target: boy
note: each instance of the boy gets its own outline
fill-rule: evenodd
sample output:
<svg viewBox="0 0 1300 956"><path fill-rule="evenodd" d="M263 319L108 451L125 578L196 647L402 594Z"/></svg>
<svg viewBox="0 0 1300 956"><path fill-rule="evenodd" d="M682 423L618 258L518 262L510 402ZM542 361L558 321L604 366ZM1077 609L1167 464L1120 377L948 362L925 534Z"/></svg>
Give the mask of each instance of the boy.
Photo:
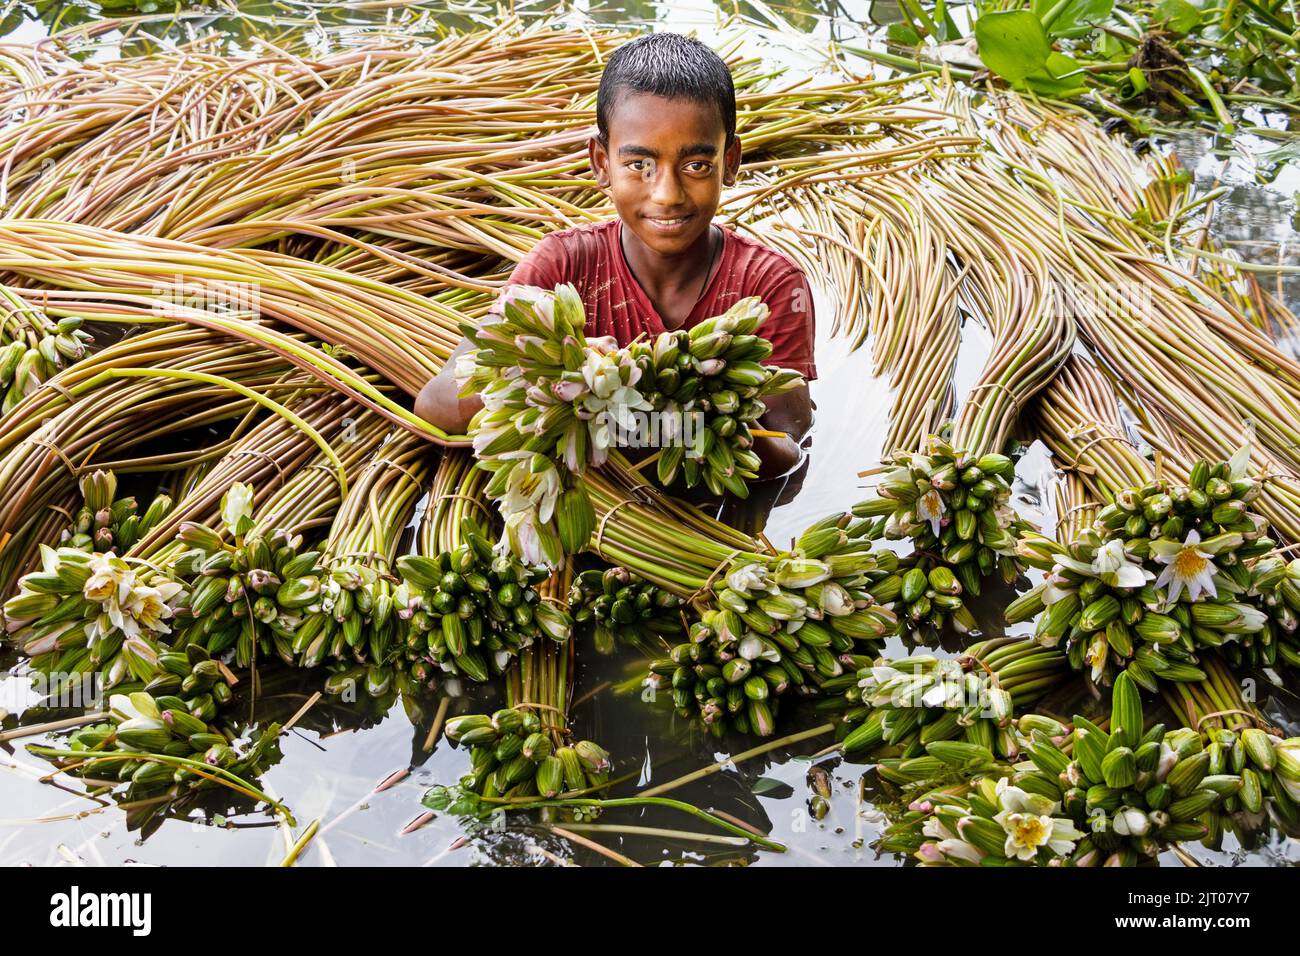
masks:
<svg viewBox="0 0 1300 956"><path fill-rule="evenodd" d="M618 218L549 234L513 270L510 283L549 288L571 281L585 303L588 336L613 335L621 345L644 333L651 338L663 331L690 327L746 297L758 295L772 312L758 333L772 342L773 352L767 363L797 370L810 380L817 376L813 359L814 323L812 297L804 273L786 256L712 223L723 187L733 185L743 152L735 131L735 94L731 76L722 60L703 43L677 34L659 33L640 37L616 49L603 72L597 96L597 135L589 142L589 155L598 185L611 196ZM786 436L756 438L754 449L763 462L759 478L776 478L791 471L801 460L800 444L811 425L812 408L807 386L768 399L762 427ZM420 393L414 411L451 433L462 433L481 404L475 396L459 400L454 375L455 357L470 347L463 341L450 362Z"/></svg>

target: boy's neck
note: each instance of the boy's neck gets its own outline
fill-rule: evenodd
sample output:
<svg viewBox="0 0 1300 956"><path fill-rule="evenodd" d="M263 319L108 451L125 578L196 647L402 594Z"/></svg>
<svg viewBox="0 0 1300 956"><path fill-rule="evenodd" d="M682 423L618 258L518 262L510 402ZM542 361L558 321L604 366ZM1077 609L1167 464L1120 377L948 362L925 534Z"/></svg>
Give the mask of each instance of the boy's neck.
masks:
<svg viewBox="0 0 1300 956"><path fill-rule="evenodd" d="M681 254L665 256L647 247L631 230L624 228L620 220L619 227L620 242L625 259L635 278L652 300L657 302L662 298L686 293L702 293L701 285L707 281L707 273L711 267L715 228L712 223L696 241Z"/></svg>

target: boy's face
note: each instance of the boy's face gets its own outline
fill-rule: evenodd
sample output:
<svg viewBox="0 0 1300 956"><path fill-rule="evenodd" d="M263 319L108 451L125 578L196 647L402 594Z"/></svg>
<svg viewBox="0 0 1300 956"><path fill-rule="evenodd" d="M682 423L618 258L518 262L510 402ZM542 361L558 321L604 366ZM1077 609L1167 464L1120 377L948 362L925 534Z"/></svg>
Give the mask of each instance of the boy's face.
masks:
<svg viewBox="0 0 1300 956"><path fill-rule="evenodd" d="M588 150L599 186L607 190L625 227L650 250L666 256L679 255L691 249L707 229L717 209L723 186L733 185L742 154L739 137L727 148L725 131L716 107L684 99L671 99L643 93L627 93L618 98L608 120L608 148L593 137Z"/></svg>

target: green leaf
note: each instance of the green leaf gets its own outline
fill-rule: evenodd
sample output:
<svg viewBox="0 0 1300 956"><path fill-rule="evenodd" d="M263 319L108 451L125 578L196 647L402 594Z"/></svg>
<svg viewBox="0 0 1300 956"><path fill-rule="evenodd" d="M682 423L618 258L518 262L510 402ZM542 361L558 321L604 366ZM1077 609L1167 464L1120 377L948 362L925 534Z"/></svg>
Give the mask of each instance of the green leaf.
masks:
<svg viewBox="0 0 1300 956"><path fill-rule="evenodd" d="M1076 38L1092 32L1094 25L1107 19L1113 10L1114 0L1065 0L1062 6L1060 0L1033 0L1031 9L1044 25L1045 32L1052 37Z"/></svg>
<svg viewBox="0 0 1300 956"><path fill-rule="evenodd" d="M988 69L1013 83L1043 69L1051 51L1048 39L1038 18L1028 10L989 13L980 17L975 24L975 35L981 60Z"/></svg>
<svg viewBox="0 0 1300 956"><path fill-rule="evenodd" d="M1054 51L1048 56L1043 69L1035 72L1026 77L1022 83L1040 95L1063 99L1078 95L1086 90L1079 64L1068 56Z"/></svg>
<svg viewBox="0 0 1300 956"><path fill-rule="evenodd" d="M919 45L921 41L919 34L910 26L904 23L890 23L886 30L887 39L896 44L910 47Z"/></svg>
<svg viewBox="0 0 1300 956"><path fill-rule="evenodd" d="M939 28L941 40L948 41L959 39L962 35L949 10L947 0L937 0L935 7L934 18Z"/></svg>
<svg viewBox="0 0 1300 956"><path fill-rule="evenodd" d="M1155 19L1163 22L1168 29L1176 33L1185 34L1192 32L1200 23L1201 15L1200 11L1186 0L1161 0L1155 10Z"/></svg>
<svg viewBox="0 0 1300 956"><path fill-rule="evenodd" d="M879 25L901 23L905 21L906 17L897 0L871 0L868 6L867 18L870 23Z"/></svg>

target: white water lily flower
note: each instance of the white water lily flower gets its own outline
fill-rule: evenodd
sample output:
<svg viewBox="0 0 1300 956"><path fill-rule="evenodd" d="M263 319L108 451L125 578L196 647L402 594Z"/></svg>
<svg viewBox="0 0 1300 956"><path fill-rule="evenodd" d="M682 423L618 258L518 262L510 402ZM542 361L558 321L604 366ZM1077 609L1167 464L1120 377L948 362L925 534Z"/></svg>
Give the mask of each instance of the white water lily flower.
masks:
<svg viewBox="0 0 1300 956"><path fill-rule="evenodd" d="M954 839L958 837L945 825L941 819L936 816L931 816L923 822L922 829L922 834L937 840Z"/></svg>
<svg viewBox="0 0 1300 956"><path fill-rule="evenodd" d="M726 583L729 588L747 597L754 592L771 590L767 568L759 563L753 563L736 568L729 573L726 578Z"/></svg>
<svg viewBox="0 0 1300 956"><path fill-rule="evenodd" d="M999 528L1006 529L1012 525L1017 516L1015 509L1008 505L999 505L994 508L994 514ZM1014 545L1006 553L1011 554L1015 554Z"/></svg>
<svg viewBox="0 0 1300 956"><path fill-rule="evenodd" d="M1122 836L1144 836L1149 832L1151 825L1148 816L1140 810L1132 807L1123 807L1112 817L1112 825L1115 833Z"/></svg>
<svg viewBox="0 0 1300 956"><path fill-rule="evenodd" d="M1240 447L1234 452L1229 461L1229 471L1228 480L1235 481L1245 478L1250 464L1251 456L1251 445L1247 443Z"/></svg>
<svg viewBox="0 0 1300 956"><path fill-rule="evenodd" d="M631 386L624 386L618 390L608 399L604 410L613 416L622 430L636 434L643 421L639 421L635 413L645 411L653 411L654 407L640 392ZM642 433L646 430L641 428Z"/></svg>
<svg viewBox="0 0 1300 956"><path fill-rule="evenodd" d="M958 660L951 658L946 658L936 662L933 672L940 679L960 681L966 673L961 664Z"/></svg>
<svg viewBox="0 0 1300 956"><path fill-rule="evenodd" d="M1097 551L1092 563L1092 569L1103 582L1113 587L1132 588L1142 588L1154 575L1142 568L1140 564L1129 557L1125 551L1123 540L1113 539L1102 545Z"/></svg>
<svg viewBox="0 0 1300 956"><path fill-rule="evenodd" d="M1061 569L1072 571L1081 575L1089 576L1094 573L1094 567L1093 563L1082 561L1068 554L1060 554L1055 556L1055 569L1059 571Z"/></svg>
<svg viewBox="0 0 1300 956"><path fill-rule="evenodd" d="M222 519L226 527L234 531L240 523L241 519L247 518L251 520L254 497L254 491L251 485L241 482L234 482L222 498L221 505Z"/></svg>
<svg viewBox="0 0 1300 956"><path fill-rule="evenodd" d="M607 400L624 385L619 361L614 354L604 354L589 349L581 371L592 396L597 399Z"/></svg>
<svg viewBox="0 0 1300 956"><path fill-rule="evenodd" d="M517 404L519 396L517 390L511 387L502 387L489 387L480 393L480 397L486 412L490 414L512 407ZM494 436L509 425L500 425L496 428L480 427L475 434L480 434L490 431Z"/></svg>
<svg viewBox="0 0 1300 956"><path fill-rule="evenodd" d="M503 541L525 564L540 565L547 562L540 535L536 526L536 513L529 508L509 514L506 518Z"/></svg>
<svg viewBox="0 0 1300 956"><path fill-rule="evenodd" d="M145 717L136 717L123 721L118 725L116 729L119 734L124 731L153 731L166 729L166 725L161 720Z"/></svg>
<svg viewBox="0 0 1300 956"><path fill-rule="evenodd" d="M620 347L616 338L613 336L595 336L586 338L586 348L602 355L612 353L618 351Z"/></svg>
<svg viewBox="0 0 1300 956"><path fill-rule="evenodd" d="M145 720L152 719L137 708L128 695L124 694L114 694L110 696L109 709L124 720Z"/></svg>
<svg viewBox="0 0 1300 956"><path fill-rule="evenodd" d="M933 533L936 538L940 535L942 517L947 512L940 492L933 488L918 499L916 506L916 515L919 521L929 521Z"/></svg>
<svg viewBox="0 0 1300 956"><path fill-rule="evenodd" d="M905 672L888 665L874 665L870 668L871 674L870 679L876 682L877 685L883 685L899 677L906 676Z"/></svg>
<svg viewBox="0 0 1300 956"><path fill-rule="evenodd" d="M959 839L946 839L937 843L936 847L945 857L959 859L978 864L986 855L971 844Z"/></svg>
<svg viewBox="0 0 1300 956"><path fill-rule="evenodd" d="M993 817L1007 834L1003 854L1008 858L1014 858L1024 861L1033 860L1041 847L1047 846L1055 855L1065 855L1073 850L1073 841L1080 835L1067 820L1054 818L1044 814L1003 811Z"/></svg>
<svg viewBox="0 0 1300 956"><path fill-rule="evenodd" d="M114 628L118 630L127 638L139 637L140 632L140 624L134 617L124 613L122 606L115 599L105 604L97 622L102 633L106 635Z"/></svg>
<svg viewBox="0 0 1300 956"><path fill-rule="evenodd" d="M1168 587L1168 602L1172 604L1177 602L1182 591L1186 589L1189 601L1195 601L1204 593L1211 597L1217 597L1217 590L1213 579L1216 569L1212 555L1199 549L1200 535L1191 529L1182 545L1163 539L1152 541L1150 547L1154 559L1166 566L1155 582L1157 587Z"/></svg>
<svg viewBox="0 0 1300 956"><path fill-rule="evenodd" d="M927 842L922 844L915 853L914 857L919 861L922 866L933 865L941 865L948 861L946 859L936 844Z"/></svg>
<svg viewBox="0 0 1300 956"><path fill-rule="evenodd" d="M544 524L550 520L562 489L559 472L549 463L541 471L535 472L530 469L528 461L524 460L512 467L507 482L507 487L500 503L501 512L507 517L525 511L535 512L539 522ZM532 459L533 452L514 452L501 455L502 459Z"/></svg>
<svg viewBox="0 0 1300 956"><path fill-rule="evenodd" d="M91 574L83 586L83 595L86 600L99 603L124 600L135 583L135 575L127 563L110 552L94 555L88 563Z"/></svg>
<svg viewBox="0 0 1300 956"><path fill-rule="evenodd" d="M497 315L504 315L506 306L510 304L524 304L535 303L552 295L550 291L538 287L521 284L513 284L505 287L489 309L491 313Z"/></svg>
<svg viewBox="0 0 1300 956"><path fill-rule="evenodd" d="M963 686L961 681L939 681L922 695L920 702L922 706L931 707L942 707L949 710L962 708L966 704Z"/></svg>
<svg viewBox="0 0 1300 956"><path fill-rule="evenodd" d="M477 358L477 350L472 349L457 357L454 369L454 375L458 385L463 387L466 382L473 376L478 369Z"/></svg>
<svg viewBox="0 0 1300 956"><path fill-rule="evenodd" d="M589 350L581 372L591 392L582 398L582 410L591 417L593 444L606 449L612 443L608 435L609 421L610 416L622 431L637 433L640 424L635 413L645 411L653 411L653 407L635 387L640 378L640 370L625 352L603 354Z"/></svg>
<svg viewBox="0 0 1300 956"><path fill-rule="evenodd" d="M597 414L588 421L589 437L589 444L591 451L591 464L595 467L601 467L607 461L609 450L612 445L613 441L608 425L608 416L601 414Z"/></svg>
<svg viewBox="0 0 1300 956"><path fill-rule="evenodd" d="M938 682L925 691L920 700L921 705L927 707L943 707L947 702L949 695L949 689L952 685L942 682Z"/></svg>
<svg viewBox="0 0 1300 956"><path fill-rule="evenodd" d="M1058 803L1043 795L1031 793L1012 785L1006 777L999 779L995 787L995 794L999 805L1002 810L1010 812L1025 812L1043 815L1053 814L1059 807Z"/></svg>
<svg viewBox="0 0 1300 956"><path fill-rule="evenodd" d="M533 315L548 332L555 332L555 321L554 317L556 301L555 294L551 292L546 292L532 302Z"/></svg>
<svg viewBox="0 0 1300 956"><path fill-rule="evenodd" d="M759 658L763 653L765 649L763 642L755 634L746 634L739 642L737 649L737 653L739 657L745 660L752 661Z"/></svg>
<svg viewBox="0 0 1300 956"><path fill-rule="evenodd" d="M1084 656L1084 663L1091 667L1090 676L1094 684L1100 681L1103 676L1109 649L1107 641L1103 632L1097 634L1086 650Z"/></svg>
<svg viewBox="0 0 1300 956"><path fill-rule="evenodd" d="M1058 573L1051 573L1045 579L1045 585L1042 597L1045 606L1050 606L1071 595L1077 593L1077 587L1067 583L1066 579Z"/></svg>
<svg viewBox="0 0 1300 956"><path fill-rule="evenodd" d="M181 591L181 585L174 582L166 582L157 587L139 586L131 591L126 601L121 604L123 612L151 631L161 634L170 634L172 629L163 622L174 615L168 601Z"/></svg>
<svg viewBox="0 0 1300 956"><path fill-rule="evenodd" d="M1234 628L1234 632L1249 633L1254 633L1262 630L1268 619L1266 614L1259 609L1250 605L1237 603L1232 606L1237 610L1241 617L1241 622Z"/></svg>
<svg viewBox="0 0 1300 956"><path fill-rule="evenodd" d="M852 595L841 585L833 581L824 582L818 598L818 605L823 611L832 616L845 616L852 613L855 609Z"/></svg>

